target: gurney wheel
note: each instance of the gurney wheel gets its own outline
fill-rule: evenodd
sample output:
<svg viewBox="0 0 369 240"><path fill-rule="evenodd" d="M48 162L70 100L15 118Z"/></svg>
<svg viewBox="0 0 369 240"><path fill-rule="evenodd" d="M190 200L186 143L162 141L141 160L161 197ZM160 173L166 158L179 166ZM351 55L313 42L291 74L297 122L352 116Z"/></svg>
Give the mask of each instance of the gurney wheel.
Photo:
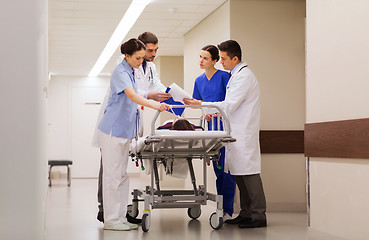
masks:
<svg viewBox="0 0 369 240"><path fill-rule="evenodd" d="M223 224L223 217L219 217L218 219L216 212L214 212L210 217L209 222L210 220L210 224L213 229L217 230L221 228Z"/></svg>
<svg viewBox="0 0 369 240"><path fill-rule="evenodd" d="M188 208L188 216L193 219L196 219L200 217L201 213L201 209L200 207L196 207L194 208Z"/></svg>
<svg viewBox="0 0 369 240"><path fill-rule="evenodd" d="M148 214L144 214L142 218L142 229L145 233L146 232L149 230L150 226L150 218Z"/></svg>
<svg viewBox="0 0 369 240"><path fill-rule="evenodd" d="M133 206L134 205L130 204L128 205L127 206L127 212L131 217L136 218L137 218L137 217L139 213L138 207L136 210L135 214L133 214Z"/></svg>

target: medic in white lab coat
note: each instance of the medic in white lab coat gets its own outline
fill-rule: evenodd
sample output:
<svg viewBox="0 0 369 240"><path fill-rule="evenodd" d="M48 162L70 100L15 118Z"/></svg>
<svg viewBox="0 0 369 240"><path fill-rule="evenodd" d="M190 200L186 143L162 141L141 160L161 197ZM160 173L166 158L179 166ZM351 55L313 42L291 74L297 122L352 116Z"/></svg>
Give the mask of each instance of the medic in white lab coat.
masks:
<svg viewBox="0 0 369 240"><path fill-rule="evenodd" d="M248 175L260 173L261 168L260 163L259 131L260 127L260 116L259 87L256 77L244 62L240 62L232 69L231 74L232 74L226 87L226 93L225 100L221 102L211 102L211 104L217 105L223 109L229 118L231 129L231 136L236 139L236 142L227 144L225 158L225 171L229 170L232 175ZM203 102L193 99L183 99L186 104L200 104Z"/></svg>
<svg viewBox="0 0 369 240"><path fill-rule="evenodd" d="M256 78L245 62L241 62L233 69L232 74L227 86L225 101L217 103L211 103L223 108L228 116L231 128L231 136L235 138L236 142L226 145L226 154L225 169L228 169L232 175L250 175L260 173L261 167L259 137L260 121L260 106L259 95L260 89Z"/></svg>
<svg viewBox="0 0 369 240"><path fill-rule="evenodd" d="M225 70L230 70L231 77L226 87L226 95L224 101L210 103L220 107L224 110L229 119L231 130L231 135L237 141L226 145L225 165L225 171L229 171L234 177L240 192L240 200L241 210L239 216L233 219L226 220L225 223L230 224L237 224L241 228L255 228L267 226L266 213L266 200L260 176L261 168L261 161L259 140L260 118L260 91L257 79L253 73L241 59L242 52L238 43L233 40L229 40L217 45L220 51L221 63ZM185 104L203 104L197 100L189 99L184 99Z"/></svg>

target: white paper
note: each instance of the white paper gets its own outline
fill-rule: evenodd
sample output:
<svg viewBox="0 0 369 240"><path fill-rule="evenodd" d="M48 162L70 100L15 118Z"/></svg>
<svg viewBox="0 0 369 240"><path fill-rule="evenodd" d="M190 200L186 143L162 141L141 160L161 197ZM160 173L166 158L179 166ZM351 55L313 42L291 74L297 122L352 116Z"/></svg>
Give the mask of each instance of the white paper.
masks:
<svg viewBox="0 0 369 240"><path fill-rule="evenodd" d="M175 83L173 83L168 87L170 88L169 92L174 100L183 103L183 98L186 98L191 99L192 97L180 87Z"/></svg>

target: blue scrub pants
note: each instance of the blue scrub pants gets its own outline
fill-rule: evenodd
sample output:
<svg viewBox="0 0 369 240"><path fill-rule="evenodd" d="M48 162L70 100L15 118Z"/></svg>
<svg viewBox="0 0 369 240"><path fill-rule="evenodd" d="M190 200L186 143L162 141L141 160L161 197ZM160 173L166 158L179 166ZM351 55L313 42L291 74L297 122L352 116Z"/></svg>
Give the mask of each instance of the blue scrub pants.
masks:
<svg viewBox="0 0 369 240"><path fill-rule="evenodd" d="M219 158L218 164L221 168L222 169L218 169L215 161L213 161L213 166L216 177L217 177L216 182L217 194L219 195L223 195L223 211L231 216L232 216L233 212L234 197L235 193L236 186L236 182L234 178L231 174L227 173L224 172L225 147L222 147L220 151L221 153L220 160Z"/></svg>

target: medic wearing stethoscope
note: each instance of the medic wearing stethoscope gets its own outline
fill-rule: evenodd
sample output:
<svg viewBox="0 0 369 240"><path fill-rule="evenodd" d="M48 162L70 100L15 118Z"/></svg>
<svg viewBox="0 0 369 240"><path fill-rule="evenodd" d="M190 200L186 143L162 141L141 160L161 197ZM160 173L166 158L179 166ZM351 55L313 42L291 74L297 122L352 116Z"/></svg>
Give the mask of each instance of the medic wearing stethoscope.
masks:
<svg viewBox="0 0 369 240"><path fill-rule="evenodd" d="M148 99L152 99L156 101L161 102L169 98L170 98L170 94L165 92L166 88L161 82L158 76L155 65L152 61L155 59L158 48L158 42L157 38L153 33L145 32L137 38L142 41L146 46L146 53L144 58L144 62L141 64L139 68L135 69L135 75L136 81L140 94Z"/></svg>
<svg viewBox="0 0 369 240"><path fill-rule="evenodd" d="M225 70L230 70L231 76L227 85L225 100L221 102L211 102L211 104L217 105L223 109L229 118L232 136L237 141L226 146L225 163L225 171L229 171L234 177L240 191L240 197L241 213L235 218L224 221L229 224L236 224L241 228L254 228L267 226L266 213L266 201L260 176L261 166L261 161L259 141L260 119L260 91L257 79L253 73L241 59L241 49L239 44L233 40L229 40L219 44L218 47L220 51L220 62ZM201 101L191 99L184 99L185 104L202 104Z"/></svg>
<svg viewBox="0 0 369 240"><path fill-rule="evenodd" d="M145 98L154 100L160 102L164 101L171 97L170 93L165 93L166 88L161 82L158 76L155 65L152 61L155 59L158 48L158 39L153 33L149 32L144 32L137 38L144 43L146 47L146 51L143 63L141 64L139 68L135 69L135 77L138 88L138 93ZM155 110L149 109L145 109L142 113L142 119L149 119L150 121L143 122L143 126L144 132L142 133L145 137L149 133L151 126L151 118L152 120L156 112Z"/></svg>

